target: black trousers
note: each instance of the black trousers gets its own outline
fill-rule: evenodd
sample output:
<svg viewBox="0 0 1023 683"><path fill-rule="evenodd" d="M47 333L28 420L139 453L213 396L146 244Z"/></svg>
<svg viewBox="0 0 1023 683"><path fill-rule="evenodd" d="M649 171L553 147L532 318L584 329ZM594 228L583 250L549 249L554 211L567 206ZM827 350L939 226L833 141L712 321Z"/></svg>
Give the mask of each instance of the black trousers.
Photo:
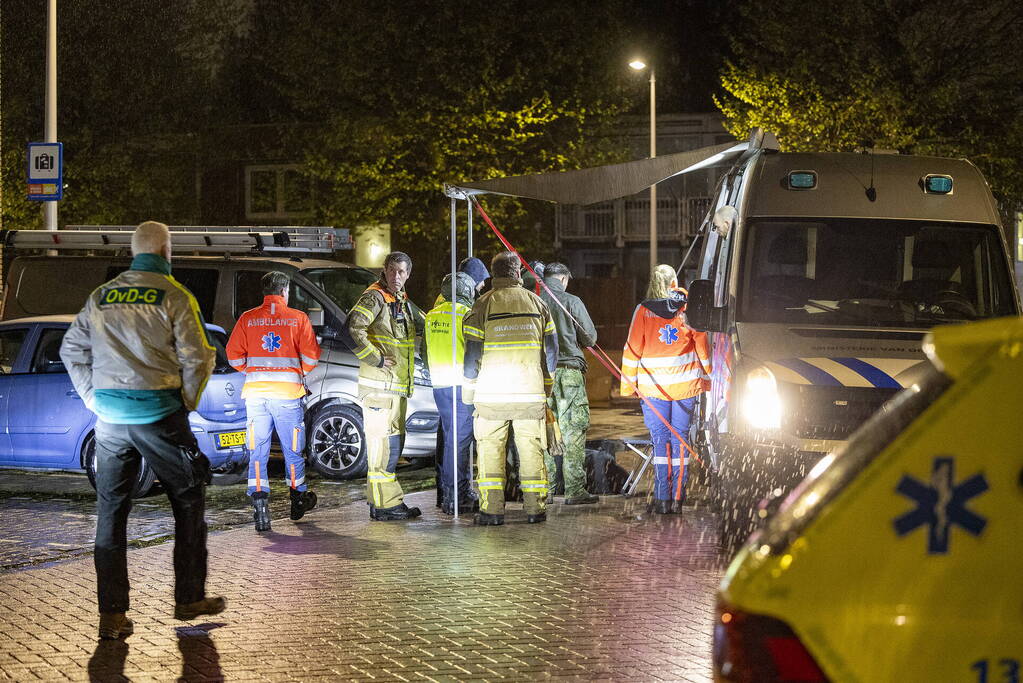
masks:
<svg viewBox="0 0 1023 683"><path fill-rule="evenodd" d="M175 520L174 566L175 574L174 600L180 605L204 599L207 568L207 526L204 518L206 481L209 471L209 462L199 450L190 428L186 410L180 410L154 423L137 425L96 422L96 480L98 516L95 545L95 562L99 611L103 613L126 612L129 608L129 581L127 571L127 519L132 507L131 493L138 474L141 458L145 458L169 497Z"/></svg>

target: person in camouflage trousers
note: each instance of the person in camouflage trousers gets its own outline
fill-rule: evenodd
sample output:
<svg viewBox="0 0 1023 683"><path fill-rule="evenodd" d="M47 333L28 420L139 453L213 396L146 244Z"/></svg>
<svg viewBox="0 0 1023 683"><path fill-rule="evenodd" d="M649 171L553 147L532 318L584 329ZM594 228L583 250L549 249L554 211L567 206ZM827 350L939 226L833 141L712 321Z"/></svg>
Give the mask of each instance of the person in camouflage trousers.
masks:
<svg viewBox="0 0 1023 683"><path fill-rule="evenodd" d="M556 417L563 441L563 469L565 505L590 504L599 502L599 497L586 491L585 454L585 440L590 418L585 376L587 366L582 350L596 343L597 332L582 300L566 291L571 274L566 265L554 262L546 265L543 278L547 287L540 296L548 305L557 330L559 352L552 393L548 400L548 405ZM546 465L548 472L548 502L552 502L558 485L553 449L549 449L546 456Z"/></svg>

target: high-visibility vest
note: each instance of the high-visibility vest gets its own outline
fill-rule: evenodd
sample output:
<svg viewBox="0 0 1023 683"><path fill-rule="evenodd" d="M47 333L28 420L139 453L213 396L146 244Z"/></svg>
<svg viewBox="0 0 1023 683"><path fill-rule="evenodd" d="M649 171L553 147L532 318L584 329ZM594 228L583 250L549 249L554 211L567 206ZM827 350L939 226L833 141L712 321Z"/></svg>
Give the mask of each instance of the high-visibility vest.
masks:
<svg viewBox="0 0 1023 683"><path fill-rule="evenodd" d="M663 318L641 304L635 310L627 342L623 351L621 396L629 396L635 393L627 378L648 398L676 400L692 397L709 389L711 365L707 335L690 328L685 324L682 309L672 318Z"/></svg>
<svg viewBox="0 0 1023 683"><path fill-rule="evenodd" d="M463 382L464 334L463 329L463 319L470 309L467 305L442 300L426 314L425 338L431 381L434 387L460 386ZM455 320L455 336L454 354L452 354L452 323L453 311Z"/></svg>
<svg viewBox="0 0 1023 683"><path fill-rule="evenodd" d="M268 295L261 306L244 312L239 318L233 330L226 349L229 363L235 369L247 373L241 397L298 398L305 395L304 376L316 366L321 352L308 318L303 312L286 306L283 296Z"/></svg>

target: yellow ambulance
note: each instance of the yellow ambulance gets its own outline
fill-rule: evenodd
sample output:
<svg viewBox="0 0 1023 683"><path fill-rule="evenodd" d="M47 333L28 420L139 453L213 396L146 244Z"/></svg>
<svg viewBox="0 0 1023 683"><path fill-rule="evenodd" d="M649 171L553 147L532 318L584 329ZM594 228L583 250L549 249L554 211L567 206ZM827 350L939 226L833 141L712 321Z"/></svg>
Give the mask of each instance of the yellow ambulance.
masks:
<svg viewBox="0 0 1023 683"><path fill-rule="evenodd" d="M777 515L743 547L730 566L720 588L714 638L715 680L741 682L806 681L1019 683L1023 678L1023 318L1003 318L978 323L935 328L925 340L928 369L860 428L843 449L826 456L784 502Z"/></svg>

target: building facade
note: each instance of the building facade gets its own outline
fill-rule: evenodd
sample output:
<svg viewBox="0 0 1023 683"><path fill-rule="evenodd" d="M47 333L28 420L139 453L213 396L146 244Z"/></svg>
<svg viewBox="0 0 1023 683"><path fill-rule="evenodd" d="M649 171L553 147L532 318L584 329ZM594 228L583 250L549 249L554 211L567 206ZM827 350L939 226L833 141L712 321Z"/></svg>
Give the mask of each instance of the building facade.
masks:
<svg viewBox="0 0 1023 683"><path fill-rule="evenodd" d="M646 192L612 201L583 206L559 206L555 213L555 248L578 278L617 278L636 279L645 284L649 271L650 193ZM677 265L694 238L710 206L719 171L710 169L669 179L657 185L657 214L658 258L659 262ZM720 113L668 114L658 117L656 124L658 155L666 155L734 141L733 137L725 131ZM627 121L624 131L635 160L648 156L649 119L636 117Z"/></svg>

